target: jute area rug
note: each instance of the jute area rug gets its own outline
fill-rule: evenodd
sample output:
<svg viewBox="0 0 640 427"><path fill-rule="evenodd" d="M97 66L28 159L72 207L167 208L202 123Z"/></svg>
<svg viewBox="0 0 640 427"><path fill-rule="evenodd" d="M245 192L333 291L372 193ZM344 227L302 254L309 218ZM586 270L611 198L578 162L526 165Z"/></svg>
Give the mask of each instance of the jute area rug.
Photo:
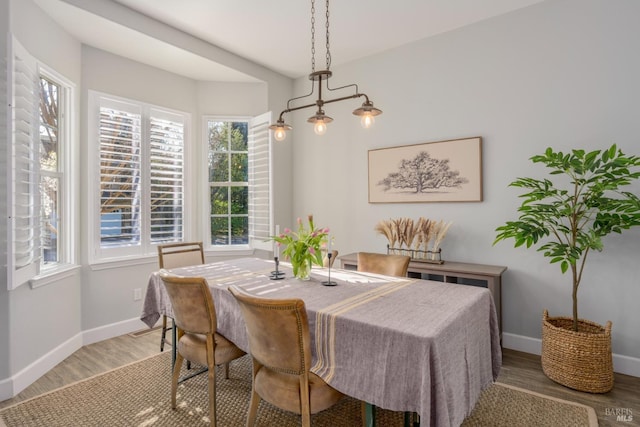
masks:
<svg viewBox="0 0 640 427"><path fill-rule="evenodd" d="M70 385L17 404L0 411L0 427L58 427L94 426L98 427L125 426L196 426L209 424L206 375L200 375L180 384L178 392L178 409L172 411L170 403L170 354L165 352L160 354ZM464 422L463 426L538 426L598 426L595 411L589 407L546 397L496 383L484 391L472 414ZM231 362L229 379L224 379L220 370L217 374L217 419L219 427L244 427L251 387L249 356ZM347 397L332 408L312 416L312 425L318 427L353 427L362 425L360 401ZM278 409L263 401L260 405L256 425L284 427L301 425L299 416ZM376 418L378 427L403 426L403 413L377 409Z"/></svg>

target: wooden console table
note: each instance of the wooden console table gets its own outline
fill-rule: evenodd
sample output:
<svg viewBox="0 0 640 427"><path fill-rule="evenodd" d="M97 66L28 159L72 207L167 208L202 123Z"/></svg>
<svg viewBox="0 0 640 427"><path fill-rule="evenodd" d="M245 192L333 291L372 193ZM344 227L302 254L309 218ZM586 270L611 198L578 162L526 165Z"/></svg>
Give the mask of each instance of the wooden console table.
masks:
<svg viewBox="0 0 640 427"><path fill-rule="evenodd" d="M478 286L488 288L493 297L497 315L500 333L502 333L501 308L501 280L503 272L508 268L504 266L499 266L465 263L446 261L442 264L435 264L412 259L408 268L408 276L411 277L465 285ZM352 253L338 257L341 263L342 269L349 269L353 270L357 269L357 253Z"/></svg>

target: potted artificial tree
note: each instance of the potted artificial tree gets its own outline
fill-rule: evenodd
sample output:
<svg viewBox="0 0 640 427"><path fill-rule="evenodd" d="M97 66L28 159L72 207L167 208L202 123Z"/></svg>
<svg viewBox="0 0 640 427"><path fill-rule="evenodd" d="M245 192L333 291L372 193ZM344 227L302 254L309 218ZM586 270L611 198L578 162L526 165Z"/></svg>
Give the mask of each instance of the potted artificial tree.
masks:
<svg viewBox="0 0 640 427"><path fill-rule="evenodd" d="M614 232L618 233L640 224L640 200L637 195L619 189L631 184L640 177L640 157L626 155L614 145L608 149L589 152L578 150L564 153L548 148L543 155L532 156L531 161L545 165L550 171L547 179L518 178L509 185L527 190L520 197L524 199L518 210L520 215L517 221L509 221L496 229L497 234L494 244L513 237L516 246L536 247L552 263L558 263L562 273L571 272L573 308L573 317L549 317L545 309L543 316L541 361L543 370L549 378L570 388L597 393L608 392L613 386L613 369L611 345L611 321L605 327L578 317L578 291L588 254L592 250L603 251L602 237Z"/></svg>

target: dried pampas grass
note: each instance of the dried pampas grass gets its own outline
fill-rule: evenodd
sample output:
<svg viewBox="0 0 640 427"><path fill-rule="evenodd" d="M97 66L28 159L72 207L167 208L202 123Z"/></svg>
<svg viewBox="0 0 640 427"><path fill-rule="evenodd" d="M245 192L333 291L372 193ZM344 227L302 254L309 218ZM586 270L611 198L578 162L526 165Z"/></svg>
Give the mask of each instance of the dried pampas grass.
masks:
<svg viewBox="0 0 640 427"><path fill-rule="evenodd" d="M387 239L391 247L395 246L397 239L393 228L394 226L392 220L383 220L378 222L374 228L374 230L380 234L384 235Z"/></svg>
<svg viewBox="0 0 640 427"><path fill-rule="evenodd" d="M435 260L435 253L439 251L440 246L452 223L441 221L437 222L423 217L421 217L416 221L410 218L399 218L379 221L374 228L377 233L381 234L387 238L389 244L389 248L395 253L400 253L406 251L412 254L416 258L425 258L431 252Z"/></svg>
<svg viewBox="0 0 640 427"><path fill-rule="evenodd" d="M439 248L441 243L445 236L452 223L451 222L447 223L440 221L434 229L434 236L433 241L432 252L437 252Z"/></svg>

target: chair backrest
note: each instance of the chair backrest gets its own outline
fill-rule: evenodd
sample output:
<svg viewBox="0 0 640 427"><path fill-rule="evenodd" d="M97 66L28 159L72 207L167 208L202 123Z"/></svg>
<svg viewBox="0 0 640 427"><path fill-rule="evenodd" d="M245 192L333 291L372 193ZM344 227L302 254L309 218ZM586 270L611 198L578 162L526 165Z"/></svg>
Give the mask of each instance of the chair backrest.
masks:
<svg viewBox="0 0 640 427"><path fill-rule="evenodd" d="M327 267L331 266L332 267L338 255L338 251L336 250L332 250L331 253L331 257L329 257L326 253L323 259L323 267Z"/></svg>
<svg viewBox="0 0 640 427"><path fill-rule="evenodd" d="M169 269L189 266L194 265L204 264L205 260L202 242L180 242L178 243L171 243L158 246L158 259L160 268Z"/></svg>
<svg viewBox="0 0 640 427"><path fill-rule="evenodd" d="M301 299L266 299L253 296L245 292L233 284L229 289L239 303L245 322L247 330L249 347L252 357L262 365L274 371L296 375L302 375L309 370L311 361L311 352L308 319L305 304Z"/></svg>
<svg viewBox="0 0 640 427"><path fill-rule="evenodd" d="M164 272L159 275L163 281L170 299L174 315L173 319L176 325L186 333L213 334L217 328L217 319L213 299L207 283L205 279L201 277L176 277Z"/></svg>
<svg viewBox="0 0 640 427"><path fill-rule="evenodd" d="M374 273L392 276L403 277L407 276L407 271L411 257L405 255L385 254L362 252L357 253L357 271Z"/></svg>

